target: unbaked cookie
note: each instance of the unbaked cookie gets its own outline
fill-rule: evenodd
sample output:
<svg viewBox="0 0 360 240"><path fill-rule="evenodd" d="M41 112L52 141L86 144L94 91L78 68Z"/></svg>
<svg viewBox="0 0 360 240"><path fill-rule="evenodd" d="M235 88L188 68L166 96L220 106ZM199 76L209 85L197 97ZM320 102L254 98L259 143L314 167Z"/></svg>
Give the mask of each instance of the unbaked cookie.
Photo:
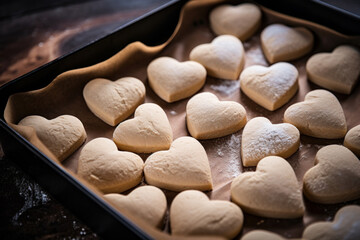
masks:
<svg viewBox="0 0 360 240"><path fill-rule="evenodd" d="M314 240L341 240L360 239L360 206L354 205L349 205L344 207L343 207L337 212L333 221L331 222L317 222L310 225L304 230L303 235L303 239Z"/></svg>
<svg viewBox="0 0 360 240"><path fill-rule="evenodd" d="M235 204L228 201L220 200L211 200L202 192L194 190L188 190L180 193L175 197L171 205L170 212L170 222L172 235L192 236L197 235L222 236L231 239L233 238L241 231L243 223L243 214L240 208Z"/></svg>
<svg viewBox="0 0 360 240"><path fill-rule="evenodd" d="M176 59L168 57L161 57L152 61L147 68L147 72L150 86L158 96L164 100L169 103L183 99L193 95L195 93L202 88L205 82L206 78L206 69L202 65L197 62L193 61L179 62Z"/></svg>
<svg viewBox="0 0 360 240"><path fill-rule="evenodd" d="M205 149L195 138L185 136L187 137L181 137L175 140L168 151L159 151L149 156L145 163L144 171L145 179L147 183L158 187L175 191L179 191L193 189L204 191L212 189L212 181L211 172L207 155Z"/></svg>
<svg viewBox="0 0 360 240"><path fill-rule="evenodd" d="M290 123L297 127L302 134L308 135L313 137L331 139L341 138L345 136L347 129L346 119L341 105L335 96L327 90L315 90L306 94L304 101L292 105L284 112L284 122Z"/></svg>
<svg viewBox="0 0 360 240"><path fill-rule="evenodd" d="M268 61L271 63L294 60L301 57L310 52L313 46L314 39L313 35L310 31L305 28L301 27L292 28L281 24L273 24L268 26L262 31L261 36L261 43L264 54Z"/></svg>
<svg viewBox="0 0 360 240"><path fill-rule="evenodd" d="M296 127L288 123L276 124L272 124L267 118L261 117L257 117L252 119L246 124L242 134L241 147L241 156L242 162L244 167L252 166L256 166L261 159L267 156L278 156L286 158L296 152L300 145L300 134Z"/></svg>
<svg viewBox="0 0 360 240"><path fill-rule="evenodd" d="M94 186L105 193L122 192L131 188L139 184L142 178L143 168L144 164L142 158L135 154L130 152L117 151L118 150L115 144L112 140L105 138L96 138L86 144L81 151L78 162L78 175Z"/></svg>
<svg viewBox="0 0 360 240"><path fill-rule="evenodd" d="M248 3L245 3L234 6L227 4L221 5L213 9L210 13L210 25L212 30L218 35L222 35L226 34L233 35L240 39L242 41L244 41L251 37L257 30L260 26L261 22L261 11L259 7L254 4Z"/></svg>
<svg viewBox="0 0 360 240"><path fill-rule="evenodd" d="M231 185L231 197L232 201L239 205L245 212L259 216L273 218L297 218L303 216L305 209L302 197L302 193L294 171L288 162L283 158L275 156L270 156L262 159L258 164L255 172L247 172L243 173L234 179Z"/></svg>
<svg viewBox="0 0 360 240"><path fill-rule="evenodd" d="M241 104L233 101L219 101L216 95L208 92L203 92L192 97L188 102L186 106L186 115L187 127L190 133L194 138L201 139L208 139L220 137L233 133L241 129L246 123L246 110Z"/></svg>
<svg viewBox="0 0 360 240"><path fill-rule="evenodd" d="M43 144L54 156L57 160L61 162L69 156L79 148L83 144L87 137L86 132L82 123L79 119L73 116L69 115L62 115L56 118L49 120L41 116L36 115L32 115L24 118L17 124L19 125L32 127L35 130L36 134L39 139Z"/></svg>
<svg viewBox="0 0 360 240"><path fill-rule="evenodd" d="M358 125L349 130L345 136L344 142L344 146L351 150L351 151L359 157L360 157L360 125Z"/></svg>
<svg viewBox="0 0 360 240"><path fill-rule="evenodd" d="M327 204L333 204L343 202L360 198L360 161L350 150L343 146L339 145L330 145L320 149L315 156L315 166L309 169L305 174L303 180L303 188L305 196L312 201Z"/></svg>
<svg viewBox="0 0 360 240"><path fill-rule="evenodd" d="M359 78L360 74L360 50L352 46L346 45L342 45L334 49L332 53L319 53L314 55L307 61L306 65L306 69L309 80L320 86L333 91L341 93L350 94L355 85Z"/></svg>
<svg viewBox="0 0 360 240"><path fill-rule="evenodd" d="M281 236L272 232L263 230L254 230L245 234L241 239L242 240L286 240L286 238L284 238Z"/></svg>
<svg viewBox="0 0 360 240"><path fill-rule="evenodd" d="M120 212L125 210L131 214L143 220L150 225L154 227L161 227L162 223L167 210L167 201L165 195L159 188L152 186L140 186L127 195L125 195L114 193L104 195L104 198L113 204Z"/></svg>
<svg viewBox="0 0 360 240"><path fill-rule="evenodd" d="M166 114L162 108L156 104L152 103L146 103L139 106L136 110L133 119L126 120L118 125L114 131L113 135L113 139L119 149L139 153L149 153L161 150L169 149L173 138L172 129Z"/></svg>
<svg viewBox="0 0 360 240"><path fill-rule="evenodd" d="M86 84L83 90L83 96L88 107L94 114L106 123L112 126L116 125L131 115L135 111L136 107L144 101L145 95L145 85L139 80L132 77L126 77L115 81L112 81L105 79L98 78L91 81Z"/></svg>
<svg viewBox="0 0 360 240"><path fill-rule="evenodd" d="M298 89L298 71L292 64L281 62L268 67L257 65L250 66L243 71L240 76L240 83L241 89L247 96L260 105L268 110L273 111L279 108L289 101L295 94Z"/></svg>
<svg viewBox="0 0 360 240"><path fill-rule="evenodd" d="M218 78L233 80L237 80L244 66L245 62L245 54L243 46L241 41L237 38L231 35L222 35L217 37L209 44L203 44L195 47L190 53L190 59L198 62L203 65L206 69L208 75Z"/></svg>

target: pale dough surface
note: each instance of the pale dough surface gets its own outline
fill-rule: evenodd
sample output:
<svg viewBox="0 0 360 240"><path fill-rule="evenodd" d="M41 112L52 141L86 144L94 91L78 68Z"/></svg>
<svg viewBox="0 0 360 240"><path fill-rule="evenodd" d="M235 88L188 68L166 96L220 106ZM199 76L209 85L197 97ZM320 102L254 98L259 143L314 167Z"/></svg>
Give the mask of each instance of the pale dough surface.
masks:
<svg viewBox="0 0 360 240"><path fill-rule="evenodd" d="M62 115L56 118L49 120L41 116L36 115L32 115L24 118L17 124L20 125L32 127L35 131L38 138L48 149L60 162L64 160L79 148L83 144L87 137L86 132L82 123L79 119L73 116L69 115Z"/></svg>
<svg viewBox="0 0 360 240"><path fill-rule="evenodd" d="M296 152L300 145L300 134L296 127L288 123L276 124L272 124L267 118L261 117L257 117L252 119L246 124L242 134L241 145L241 157L243 166L256 166L261 159L267 156L278 156L286 158Z"/></svg>
<svg viewBox="0 0 360 240"><path fill-rule="evenodd" d="M206 69L202 65L197 62L193 61L180 62L173 58L167 57L161 57L153 60L149 65L147 69L147 72L150 86L159 97L169 103L177 101L191 96L201 89L205 83L206 77Z"/></svg>
<svg viewBox="0 0 360 240"><path fill-rule="evenodd" d="M261 11L257 5L249 3L245 3L234 6L227 4L221 5L215 8L211 11L209 16L210 24L211 29L218 35L222 35L226 34L233 35L240 39L242 41L244 41L251 37L258 29L261 23Z"/></svg>
<svg viewBox="0 0 360 240"><path fill-rule="evenodd" d="M139 153L149 153L169 149L173 139L173 134L172 129L166 114L162 108L158 105L153 103L146 103L139 106L135 111L134 117L133 119L129 119L119 124L114 131L113 135L113 139L119 149Z"/></svg>
<svg viewBox="0 0 360 240"><path fill-rule="evenodd" d="M344 207L343 207L337 212L333 221L329 222L317 222L310 225L304 230L303 235L303 239L314 240L341 240L360 239L360 206L356 205L349 205Z"/></svg>
<svg viewBox="0 0 360 240"><path fill-rule="evenodd" d="M211 171L206 151L200 143L196 139L186 136L185 137L181 137L175 140L168 151L161 151L154 153L147 158L144 169L145 179L147 183L158 187L174 191L179 191L193 189L204 191L211 190L212 188L212 182Z"/></svg>
<svg viewBox="0 0 360 240"><path fill-rule="evenodd" d="M346 94L350 94L358 80L360 75L360 50L352 46L346 45L341 45L334 49L332 53L319 53L314 55L307 61L306 65L306 69L309 80L320 86L333 91Z"/></svg>
<svg viewBox="0 0 360 240"><path fill-rule="evenodd" d="M167 209L167 201L165 195L159 188L152 186L140 186L127 195L125 195L114 193L104 195L104 198L113 204L120 212L125 210L143 220L150 225L154 227L159 227L162 225Z"/></svg>
<svg viewBox="0 0 360 240"><path fill-rule="evenodd" d="M78 162L78 175L97 188L104 193L116 193L125 191L135 186L141 182L144 163L140 156L130 152L120 151L119 152L115 144L112 140L105 138L96 138L86 144L81 151Z"/></svg>
<svg viewBox="0 0 360 240"><path fill-rule="evenodd" d="M315 166L309 169L305 174L303 180L303 190L306 197L312 201L325 204L335 204L360 198L360 160L348 149L341 145L328 145L328 146L321 148L317 153L315 157Z"/></svg>
<svg viewBox="0 0 360 240"><path fill-rule="evenodd" d="M289 101L294 96L298 89L298 78L299 74L295 66L291 64L283 62L279 62L269 67L265 67L260 65L254 65L244 69L240 76L240 82L241 90L250 98L255 102L268 110L273 111L279 108Z"/></svg>
<svg viewBox="0 0 360 240"><path fill-rule="evenodd" d="M307 29L302 27L292 28L282 24L271 24L264 29L261 34L261 45L265 56L267 60L271 63L294 60L303 56L311 51L313 46L314 38L312 33Z"/></svg>
<svg viewBox="0 0 360 240"><path fill-rule="evenodd" d="M207 43L199 45L192 49L190 53L190 59L194 61L198 62L203 65L206 69L208 75L218 78L232 80L237 80L244 66L245 62L245 53L242 42L237 38L231 35L221 35L213 39L212 43Z"/></svg>
<svg viewBox="0 0 360 240"><path fill-rule="evenodd" d="M247 172L243 173L234 179L231 185L231 197L232 201L239 205L243 211L262 217L277 218L299 218L303 216L305 209L302 197L302 193L294 171L288 162L283 158L275 156L270 156L262 159L258 164L255 172Z"/></svg>
<svg viewBox="0 0 360 240"><path fill-rule="evenodd" d="M170 219L172 235L176 235L193 236L198 235L221 236L229 239L233 238L241 231L243 223L243 214L240 208L235 204L231 202L222 200L211 200L202 192L195 190L187 190L178 194L173 201L170 210Z"/></svg>
<svg viewBox="0 0 360 240"><path fill-rule="evenodd" d="M106 123L112 126L115 126L122 121L131 115L140 104L144 101L146 92L144 84L138 79L131 77L125 77L114 81L112 81L105 79L98 78L91 81L86 84L83 90L83 96L88 107L95 115Z"/></svg>
<svg viewBox="0 0 360 240"><path fill-rule="evenodd" d="M360 125L358 125L349 130L345 136L344 142L344 146L348 148L355 154L359 157L360 157Z"/></svg>
<svg viewBox="0 0 360 240"><path fill-rule="evenodd" d="M341 138L344 137L347 131L347 126L345 116L341 105L336 97L328 91L324 90L314 90L308 93L307 93L303 102L296 103L288 107L284 114L284 121L292 124L297 127L302 134L308 135L313 137L331 139Z"/></svg>
<svg viewBox="0 0 360 240"><path fill-rule="evenodd" d="M246 110L241 104L234 101L219 101L216 95L209 92L205 92L194 95L188 102L186 106L186 117L187 127L192 137L199 139L208 139L220 137L233 133L243 128L246 123Z"/></svg>
<svg viewBox="0 0 360 240"><path fill-rule="evenodd" d="M254 230L252 231L247 233L240 239L243 240L263 240L286 240L286 238L284 238L281 236L275 233L269 231L261 230Z"/></svg>

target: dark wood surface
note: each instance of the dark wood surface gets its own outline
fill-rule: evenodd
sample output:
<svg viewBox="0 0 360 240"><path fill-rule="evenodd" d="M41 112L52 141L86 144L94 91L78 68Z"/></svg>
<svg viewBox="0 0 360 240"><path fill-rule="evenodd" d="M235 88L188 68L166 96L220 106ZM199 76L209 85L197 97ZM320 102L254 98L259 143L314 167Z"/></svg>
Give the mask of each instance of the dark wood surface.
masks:
<svg viewBox="0 0 360 240"><path fill-rule="evenodd" d="M82 0L72 4L68 1L57 1L62 4L44 4L36 6L27 6L33 1L15 1L7 5L3 3L1 4L0 27L0 85L26 73L58 57L71 52L113 31L122 25L160 6L170 0L96 0L88 1ZM100 239L97 235L45 191L7 157L3 155L0 143L0 233L1 239Z"/></svg>

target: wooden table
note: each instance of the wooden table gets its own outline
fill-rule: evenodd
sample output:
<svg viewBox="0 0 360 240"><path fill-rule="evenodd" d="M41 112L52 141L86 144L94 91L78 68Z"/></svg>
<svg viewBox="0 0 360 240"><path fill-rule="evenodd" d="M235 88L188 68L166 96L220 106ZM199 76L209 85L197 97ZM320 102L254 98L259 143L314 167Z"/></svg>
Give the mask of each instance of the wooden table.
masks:
<svg viewBox="0 0 360 240"><path fill-rule="evenodd" d="M22 12L18 9L12 10L15 17L5 11L7 16L0 18L0 85L1 85L36 68L58 57L71 52L107 34L112 32L120 26L160 6L170 0L101 0L93 0L91 1L79 1L75 4L70 1L63 1L64 5L51 6L33 9L33 7L22 6L29 11ZM3 154L0 144L0 233L1 239L100 239L97 235L45 191L25 173ZM12 6L1 4L3 14L7 6L10 12Z"/></svg>

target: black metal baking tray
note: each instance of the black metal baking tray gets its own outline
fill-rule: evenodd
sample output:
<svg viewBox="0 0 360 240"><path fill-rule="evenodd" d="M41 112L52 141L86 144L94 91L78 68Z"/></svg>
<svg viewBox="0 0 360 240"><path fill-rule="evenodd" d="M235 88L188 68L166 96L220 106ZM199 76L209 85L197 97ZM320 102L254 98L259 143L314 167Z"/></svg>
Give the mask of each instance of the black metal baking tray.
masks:
<svg viewBox="0 0 360 240"><path fill-rule="evenodd" d="M64 169L59 167L45 155L40 152L6 123L4 119L4 112L8 97L15 93L38 89L47 85L58 75L68 70L89 66L107 59L122 49L128 44L135 41L140 41L151 47L165 42L173 32L179 19L180 10L187 0L175 0L144 16L120 28L114 32L74 52L59 58L0 87L0 138L6 157L14 161L46 189L50 193L87 224L104 239L122 238L141 239L151 239L151 237L141 229L119 213L114 211L109 205L93 193ZM313 4L310 13L306 11L301 15L301 11L297 11L297 17L303 17L310 20L347 33L359 34L359 18L342 11L336 11L337 20L335 25L331 22L323 22L329 15L329 7L321 4ZM286 1L286 9L285 13L294 12L299 9L299 3L304 9L308 9L310 1ZM279 11L279 1L270 2L259 0L260 4L264 3L266 7Z"/></svg>

